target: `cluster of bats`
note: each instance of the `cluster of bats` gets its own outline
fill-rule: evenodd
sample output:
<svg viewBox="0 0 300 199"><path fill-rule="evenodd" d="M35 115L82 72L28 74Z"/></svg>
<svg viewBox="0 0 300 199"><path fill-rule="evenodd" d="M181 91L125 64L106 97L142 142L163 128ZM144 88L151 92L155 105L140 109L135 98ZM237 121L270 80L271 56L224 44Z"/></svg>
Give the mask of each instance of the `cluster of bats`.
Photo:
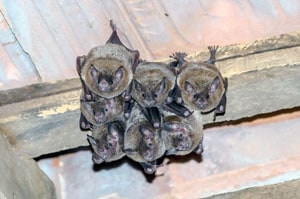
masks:
<svg viewBox="0 0 300 199"><path fill-rule="evenodd" d="M202 113L214 111L216 114L225 114L227 80L222 77L219 71L215 66L215 56L217 47L209 47L210 57L207 62L190 62L185 60L187 54L179 52L169 56L174 60L169 63L147 61L140 59L138 50L132 50L123 45L118 36L115 25L111 21L112 33L106 44L94 48L86 55L77 57L77 69L82 85L82 92L80 98L80 107L81 113L79 122L81 130L92 130L92 136L86 135L93 150L92 160L96 164L118 160L125 156L141 164L147 174L153 174L158 166L157 160L166 155L176 155L183 156L191 153L202 154L203 131Z"/></svg>

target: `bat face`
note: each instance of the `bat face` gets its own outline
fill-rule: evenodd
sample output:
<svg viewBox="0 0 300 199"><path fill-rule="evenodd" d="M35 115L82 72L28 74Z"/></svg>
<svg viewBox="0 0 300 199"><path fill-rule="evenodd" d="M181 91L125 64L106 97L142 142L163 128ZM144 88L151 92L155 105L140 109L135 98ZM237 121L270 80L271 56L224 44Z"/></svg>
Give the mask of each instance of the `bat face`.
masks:
<svg viewBox="0 0 300 199"><path fill-rule="evenodd" d="M192 144L192 139L187 129L185 128L184 128L183 124L182 124L175 121L173 122L169 122L164 124L164 127L169 130L170 130L169 133L172 140L172 144L176 151L188 151Z"/></svg>
<svg viewBox="0 0 300 199"><path fill-rule="evenodd" d="M194 113L187 118L183 118L175 115L170 115L165 118L162 129L162 134L165 141L166 149L167 150L166 155L185 155L190 153L196 149L200 144L202 145L203 134L202 133L202 119L200 111Z"/></svg>
<svg viewBox="0 0 300 199"><path fill-rule="evenodd" d="M95 129L93 129L93 136L88 135L88 139L93 149L94 153L92 158L94 163L99 164L103 162L108 162L116 160L121 158L125 155L122 150L123 146L123 138L124 130L118 122L113 122L102 126Z"/></svg>
<svg viewBox="0 0 300 199"><path fill-rule="evenodd" d="M128 157L136 161L141 163L146 162L151 162L162 156L164 153L164 145L160 135L160 131L158 129L154 129L148 121L142 121L131 126L128 130L125 135L124 142L124 149Z"/></svg>
<svg viewBox="0 0 300 199"><path fill-rule="evenodd" d="M217 107L225 91L224 81L217 69L212 65L196 63L187 63L183 66L182 73L178 77L178 85L181 91L182 98L186 106L194 110L199 110L202 112L207 112L212 110Z"/></svg>
<svg viewBox="0 0 300 199"><path fill-rule="evenodd" d="M141 106L148 107L156 107L160 105L167 99L169 91L174 87L175 83L175 76L173 72L169 69L167 65L162 63L148 62L143 62L138 65L134 75L134 78L132 88L132 96Z"/></svg>
<svg viewBox="0 0 300 199"><path fill-rule="evenodd" d="M138 58L138 52L128 51L125 47L115 44L108 43L104 46L99 46L91 50L87 56L81 56L81 62L84 66L81 66L80 76L82 80L88 89L92 92L102 97L109 98L115 97L122 94L128 87L132 79L133 75L132 69L136 63Z"/></svg>
<svg viewBox="0 0 300 199"><path fill-rule="evenodd" d="M100 125L114 120L122 115L124 109L121 95L117 97L113 98L106 99L108 98L97 97L92 101L81 100L81 106L80 108L82 113L89 122L94 125Z"/></svg>

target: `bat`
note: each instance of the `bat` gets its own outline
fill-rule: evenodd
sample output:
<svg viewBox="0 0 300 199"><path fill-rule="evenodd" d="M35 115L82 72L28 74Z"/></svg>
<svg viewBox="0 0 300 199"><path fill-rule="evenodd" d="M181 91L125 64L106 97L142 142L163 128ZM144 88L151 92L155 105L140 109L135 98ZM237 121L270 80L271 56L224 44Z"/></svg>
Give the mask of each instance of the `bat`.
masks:
<svg viewBox="0 0 300 199"><path fill-rule="evenodd" d="M168 94L175 85L176 78L172 70L168 66L167 64L156 62L145 62L147 61L139 63L134 74L132 84L132 90L131 95L140 106L145 107L158 107L167 100Z"/></svg>
<svg viewBox="0 0 300 199"><path fill-rule="evenodd" d="M151 123L146 120L138 108L134 109L130 119L127 123L128 127L125 133L124 140L124 151L129 158L137 162L139 162L144 169L145 173L154 173L156 168L156 160L164 155L165 149L163 141L161 135L160 129L156 129L152 127Z"/></svg>
<svg viewBox="0 0 300 199"><path fill-rule="evenodd" d="M193 114L186 118L180 117L176 115L167 115L164 120L162 127L162 134L164 141L166 149L166 155L178 155L182 156L194 152L198 154L202 153L203 130L202 117L201 112L195 111Z"/></svg>
<svg viewBox="0 0 300 199"><path fill-rule="evenodd" d="M88 122L93 126L98 126L108 122L110 122L118 119L121 120L123 116L124 106L123 100L121 96L119 96L112 98L105 98L97 96L94 96L92 101L86 101L83 96L81 100L80 101L80 107L81 113Z"/></svg>
<svg viewBox="0 0 300 199"><path fill-rule="evenodd" d="M181 92L181 95L185 105L188 108L192 110L199 110L202 112L209 112L213 110L221 114L225 112L226 95L227 85L227 80L223 78L221 74L218 69L214 66L215 58L217 47L209 47L211 55L209 60L205 63L195 62L185 62L181 68L181 72L178 76L177 81L178 86Z"/></svg>
<svg viewBox="0 0 300 199"><path fill-rule="evenodd" d="M139 52L135 50L131 50L122 44L117 34L116 28L111 21L111 26L113 31L111 35L106 44L102 46L98 46L90 50L89 55L79 56L77 59L77 70L81 79L83 88L88 97L90 92L105 98L110 98L115 97L123 93L129 86L132 80L133 76L133 72L138 64L139 56Z"/></svg>
<svg viewBox="0 0 300 199"><path fill-rule="evenodd" d="M115 121L93 129L92 132L92 136L88 135L87 134L87 138L93 150L93 152L92 159L95 164L100 164L104 162L109 162L114 161L120 159L126 155L123 151L124 133L124 124L120 121Z"/></svg>

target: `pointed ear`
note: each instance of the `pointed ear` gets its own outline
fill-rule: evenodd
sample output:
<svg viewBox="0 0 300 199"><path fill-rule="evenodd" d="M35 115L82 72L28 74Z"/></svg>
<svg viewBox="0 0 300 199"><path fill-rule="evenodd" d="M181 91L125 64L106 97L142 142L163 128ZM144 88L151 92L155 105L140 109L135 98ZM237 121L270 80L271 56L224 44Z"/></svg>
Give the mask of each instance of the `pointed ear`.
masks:
<svg viewBox="0 0 300 199"><path fill-rule="evenodd" d="M87 138L90 144L94 151L96 151L97 145L96 140L94 139L95 138L87 134Z"/></svg>
<svg viewBox="0 0 300 199"><path fill-rule="evenodd" d="M166 88L166 86L167 82L165 81L167 81L165 76L160 83L156 86L155 91L158 93L163 93L163 92Z"/></svg>
<svg viewBox="0 0 300 199"><path fill-rule="evenodd" d="M76 65L77 73L80 75L78 76L82 76L80 74L83 66L86 60L86 56L78 56L76 60Z"/></svg>
<svg viewBox="0 0 300 199"><path fill-rule="evenodd" d="M96 68L92 65L90 67L90 72L91 76L94 80L98 80L98 77L99 73Z"/></svg>
<svg viewBox="0 0 300 199"><path fill-rule="evenodd" d="M142 124L139 128L140 133L141 133L146 136L153 136L153 133L150 129L143 125Z"/></svg>
<svg viewBox="0 0 300 199"><path fill-rule="evenodd" d="M113 77L115 81L119 82L123 77L125 70L124 66L121 66L115 71L114 76L115 77Z"/></svg>
<svg viewBox="0 0 300 199"><path fill-rule="evenodd" d="M116 124L110 123L108 126L108 131L114 138L114 139L118 140L119 136L120 130L117 126Z"/></svg>
<svg viewBox="0 0 300 199"><path fill-rule="evenodd" d="M168 131L177 131L181 129L183 129L183 124L180 123L166 122L163 124L164 129Z"/></svg>
<svg viewBox="0 0 300 199"><path fill-rule="evenodd" d="M188 81L185 81L184 86L185 92L186 90L189 94L190 93L194 92L194 86L192 85L193 84Z"/></svg>
<svg viewBox="0 0 300 199"><path fill-rule="evenodd" d="M142 92L144 90L142 85L136 80L134 78L134 82L133 82L135 90L139 92Z"/></svg>
<svg viewBox="0 0 300 199"><path fill-rule="evenodd" d="M219 84L220 80L218 76L216 77L215 78L211 84L209 88L210 93L216 92L219 86Z"/></svg>

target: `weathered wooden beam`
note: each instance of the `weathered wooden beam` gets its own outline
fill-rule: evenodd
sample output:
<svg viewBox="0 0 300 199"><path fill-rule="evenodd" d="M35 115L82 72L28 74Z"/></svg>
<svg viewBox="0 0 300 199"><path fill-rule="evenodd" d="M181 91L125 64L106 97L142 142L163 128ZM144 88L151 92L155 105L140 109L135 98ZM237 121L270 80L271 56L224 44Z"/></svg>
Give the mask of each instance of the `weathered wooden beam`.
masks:
<svg viewBox="0 0 300 199"><path fill-rule="evenodd" d="M275 184L256 187L252 187L245 189L239 191L226 193L209 197L203 198L204 199L229 199L236 198L251 199L255 198L266 199L283 199L281 198L290 199L294 199L299 197L300 195L300 188L299 190L300 183L300 179L298 179Z"/></svg>
<svg viewBox="0 0 300 199"><path fill-rule="evenodd" d="M16 155L10 145L4 137L0 134L0 173L1 177L0 184L0 199L11 198L23 198L38 199L43 198L56 199L56 193L54 185L52 181L43 173L34 160L23 159L17 156Z"/></svg>
<svg viewBox="0 0 300 199"><path fill-rule="evenodd" d="M292 34L292 36L285 36L282 42L281 37L261 41L254 44L247 48L242 45L235 45L228 47L223 47L218 55L221 59L218 65L228 79L229 84L228 89L228 102L226 114L217 118L217 122L236 120L262 114L269 113L284 109L289 109L300 106L300 83L299 79L300 75L300 51L300 38L299 34ZM34 85L14 90L1 91L0 100L2 103L0 107L0 128L10 142L15 147L16 152L27 157L36 157L45 154L82 146L88 145L86 138L86 132L81 132L78 125L79 115L79 107L80 83L77 78L76 80L69 80L52 84L44 84ZM212 114L207 114L203 116L205 124L213 123L212 118ZM26 93L30 95L30 99L26 98ZM232 71L226 74L226 70ZM294 40L295 44L291 44Z"/></svg>

